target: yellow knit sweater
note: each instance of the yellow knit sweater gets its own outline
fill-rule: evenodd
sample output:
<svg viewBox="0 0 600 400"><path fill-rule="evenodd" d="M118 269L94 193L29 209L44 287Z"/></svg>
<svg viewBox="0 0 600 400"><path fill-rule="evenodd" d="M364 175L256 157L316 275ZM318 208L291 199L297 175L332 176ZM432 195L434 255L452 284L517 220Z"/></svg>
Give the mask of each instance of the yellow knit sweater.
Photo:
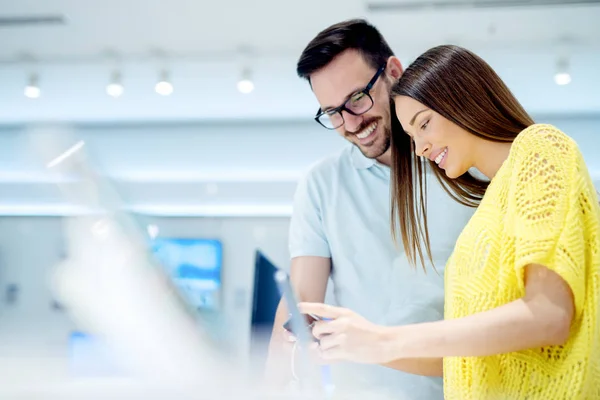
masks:
<svg viewBox="0 0 600 400"><path fill-rule="evenodd" d="M512 145L509 156L493 179L480 205L460 236L446 267L445 319L459 318L492 309L522 297L524 293L524 267L530 264L541 264L558 273L570 286L574 296L575 312L569 339L565 346L553 346L485 357L449 357L444 359L444 390L446 399L475 400L515 399L566 400L600 399L600 209L593 184L581 154L575 142L553 126L537 124L522 131Z"/></svg>

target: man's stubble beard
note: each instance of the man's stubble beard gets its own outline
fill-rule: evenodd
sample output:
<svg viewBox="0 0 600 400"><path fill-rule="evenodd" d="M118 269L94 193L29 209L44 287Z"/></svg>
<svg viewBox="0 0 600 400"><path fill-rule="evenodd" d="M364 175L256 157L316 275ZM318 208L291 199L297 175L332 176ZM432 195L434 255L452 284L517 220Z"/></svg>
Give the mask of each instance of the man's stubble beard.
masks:
<svg viewBox="0 0 600 400"><path fill-rule="evenodd" d="M383 134L383 140L381 144L374 144L366 148L364 148L358 144L356 145L364 156L371 159L375 159L381 156L386 153L389 149L391 144L391 131L389 126L384 129Z"/></svg>

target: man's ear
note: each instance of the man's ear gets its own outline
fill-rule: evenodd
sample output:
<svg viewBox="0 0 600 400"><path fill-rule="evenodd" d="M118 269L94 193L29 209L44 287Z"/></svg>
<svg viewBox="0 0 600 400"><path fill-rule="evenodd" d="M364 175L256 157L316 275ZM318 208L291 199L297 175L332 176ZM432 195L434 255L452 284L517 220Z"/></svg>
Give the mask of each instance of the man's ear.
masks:
<svg viewBox="0 0 600 400"><path fill-rule="evenodd" d="M403 67L400 60L395 56L392 56L388 58L386 70L388 76L389 76L395 81L397 81L400 77L404 71Z"/></svg>

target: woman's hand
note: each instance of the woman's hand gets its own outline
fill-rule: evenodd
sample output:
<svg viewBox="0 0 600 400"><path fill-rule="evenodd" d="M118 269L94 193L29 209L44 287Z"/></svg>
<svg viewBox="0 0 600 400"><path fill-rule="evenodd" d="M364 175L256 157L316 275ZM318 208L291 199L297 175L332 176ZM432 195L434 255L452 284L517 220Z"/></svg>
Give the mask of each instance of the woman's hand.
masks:
<svg viewBox="0 0 600 400"><path fill-rule="evenodd" d="M348 309L335 307L320 303L300 303L299 308L302 313L312 314L328 320L317 321L312 329L313 334L320 342L319 347L322 358L326 361L349 361L361 363L376 364L386 363L393 360L386 348L389 346L386 333L387 327L375 325L356 313Z"/></svg>

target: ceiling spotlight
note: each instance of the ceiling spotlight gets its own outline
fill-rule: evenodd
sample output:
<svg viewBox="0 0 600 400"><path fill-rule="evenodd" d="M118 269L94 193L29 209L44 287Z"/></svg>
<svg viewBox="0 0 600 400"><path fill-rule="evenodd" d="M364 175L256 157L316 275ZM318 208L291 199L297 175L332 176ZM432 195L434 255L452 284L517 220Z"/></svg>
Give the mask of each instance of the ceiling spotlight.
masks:
<svg viewBox="0 0 600 400"><path fill-rule="evenodd" d="M554 80L557 85L566 85L570 83L572 79L569 70L569 64L568 59L564 58L560 58L557 62L557 68L556 72L554 76Z"/></svg>
<svg viewBox="0 0 600 400"><path fill-rule="evenodd" d="M113 98L117 98L121 96L124 92L124 88L121 82L121 75L117 70L111 74L111 78L110 82L106 87L106 93Z"/></svg>
<svg viewBox="0 0 600 400"><path fill-rule="evenodd" d="M119 84L113 83L110 84L106 86L106 93L110 96L114 98L118 98L119 97L123 94L124 90L123 86Z"/></svg>
<svg viewBox="0 0 600 400"><path fill-rule="evenodd" d="M24 90L24 95L29 98L32 99L36 99L40 97L41 95L41 90L39 86L39 77L35 74L31 74L29 78L28 82Z"/></svg>
<svg viewBox="0 0 600 400"><path fill-rule="evenodd" d="M253 91L255 87L253 81L251 77L251 71L247 68L242 71L241 77L237 84L237 87L238 91L244 94L248 94L252 92Z"/></svg>
<svg viewBox="0 0 600 400"><path fill-rule="evenodd" d="M571 77L569 73L556 73L554 77L555 83L558 85L566 85L570 83L571 81Z"/></svg>
<svg viewBox="0 0 600 400"><path fill-rule="evenodd" d="M237 83L237 87L240 92L244 94L248 94L252 92L254 89L254 84L251 80L247 79L242 79Z"/></svg>
<svg viewBox="0 0 600 400"><path fill-rule="evenodd" d="M173 86L169 79L168 73L166 70L162 70L160 74L160 77L158 82L156 83L155 88L156 93L161 94L159 95L167 96L172 94L174 90Z"/></svg>

